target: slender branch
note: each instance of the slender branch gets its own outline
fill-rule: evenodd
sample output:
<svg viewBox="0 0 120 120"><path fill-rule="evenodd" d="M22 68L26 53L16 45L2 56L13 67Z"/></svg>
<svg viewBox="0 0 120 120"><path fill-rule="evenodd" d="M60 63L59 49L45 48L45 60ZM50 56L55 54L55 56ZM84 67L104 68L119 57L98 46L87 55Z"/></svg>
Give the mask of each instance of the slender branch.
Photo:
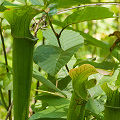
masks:
<svg viewBox="0 0 120 120"><path fill-rule="evenodd" d="M60 38L61 34L63 31L67 26L61 30L59 34L55 32L55 31L52 24L49 16L47 12L47 14L49 23L51 27L51 28L53 31L58 41L59 47L61 48ZM67 65L65 65L67 71L69 72L69 69Z"/></svg>
<svg viewBox="0 0 120 120"><path fill-rule="evenodd" d="M4 38L2 34L2 32L1 25L2 21L1 19L0 28L0 32L2 44L3 48L5 61L6 66L6 70L8 74L9 72L9 70L7 66L8 66L7 57L6 51L5 48ZM9 107L11 104L11 90L8 90L8 94L9 102ZM10 112L9 116L9 120L12 120L12 117Z"/></svg>
<svg viewBox="0 0 120 120"><path fill-rule="evenodd" d="M69 26L68 24L67 26L66 26L63 28L62 29L58 35L59 39L61 35L61 34L65 28Z"/></svg>
<svg viewBox="0 0 120 120"><path fill-rule="evenodd" d="M59 39L60 37L55 31L52 24L49 16L47 12L47 16L48 18L49 24L56 37L58 41L59 46L61 49L61 44Z"/></svg>
<svg viewBox="0 0 120 120"><path fill-rule="evenodd" d="M39 20L36 26L34 31L34 35L33 36L37 37L37 32L39 28L38 28L41 22L46 20L44 19L45 15L43 15Z"/></svg>
<svg viewBox="0 0 120 120"><path fill-rule="evenodd" d="M6 119L10 116L13 104L13 100L11 104L9 107L6 118L4 119L6 120L8 120Z"/></svg>
<svg viewBox="0 0 120 120"><path fill-rule="evenodd" d="M85 5L83 5L75 7L69 8L62 10L58 11L57 14L61 14L73 9L84 7L93 6L106 5L120 5L120 2L100 2L102 3L97 3Z"/></svg>
<svg viewBox="0 0 120 120"><path fill-rule="evenodd" d="M2 103L5 109L8 110L8 108L5 102L1 88L0 86L0 94Z"/></svg>

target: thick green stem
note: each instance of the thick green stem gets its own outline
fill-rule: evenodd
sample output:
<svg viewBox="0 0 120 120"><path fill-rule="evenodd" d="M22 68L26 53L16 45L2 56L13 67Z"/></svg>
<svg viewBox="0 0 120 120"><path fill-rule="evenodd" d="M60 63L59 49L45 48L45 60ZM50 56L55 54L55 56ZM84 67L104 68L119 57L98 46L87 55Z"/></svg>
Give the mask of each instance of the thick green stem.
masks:
<svg viewBox="0 0 120 120"><path fill-rule="evenodd" d="M14 38L13 43L13 92L14 108L14 120L28 120L28 115L29 109L28 111L29 106L30 90L31 86L32 72L32 62L33 53L34 41L31 40L26 38Z"/></svg>
<svg viewBox="0 0 120 120"><path fill-rule="evenodd" d="M84 120L85 108L86 101L81 98L81 97L77 95L75 91L73 91L70 104L67 116L67 120Z"/></svg>

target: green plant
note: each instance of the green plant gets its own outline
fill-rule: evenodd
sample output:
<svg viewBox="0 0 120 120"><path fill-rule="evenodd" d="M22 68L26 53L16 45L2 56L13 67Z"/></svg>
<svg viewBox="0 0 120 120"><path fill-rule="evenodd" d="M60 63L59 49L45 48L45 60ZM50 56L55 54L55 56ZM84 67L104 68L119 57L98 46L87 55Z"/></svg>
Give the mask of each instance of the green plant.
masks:
<svg viewBox="0 0 120 120"><path fill-rule="evenodd" d="M103 86L107 83L102 83L96 84L96 79L99 75L93 79L89 80L90 75L98 73L97 68L105 75L111 75L106 77L106 76L102 77L110 80L114 78L115 75L112 76L112 72L109 72L108 69L118 69L118 63L108 62L104 59L102 63L94 62L94 58L90 59L82 60L85 58L79 59L77 56L79 50L84 48L85 45L92 45L100 48L110 55L109 50L112 56L119 60L120 58L119 52L115 50L110 51L110 45L98 40L78 29L78 24L80 23L82 28L82 22L97 20L108 18L114 18L112 13L108 8L99 6L104 3L92 4L90 0L81 1L75 0L67 0L65 1L61 0L57 1L51 0L47 0L37 1L31 0L27 2L26 0L17 0L23 4L21 5L16 4L6 1L2 0L0 8L1 6L0 12L4 12L4 17L0 19L5 19L9 22L10 26L4 26L1 21L1 33L7 29L11 29L11 33L13 37L13 54L12 61L13 65L12 69L13 81L13 91L14 113L14 120L27 120L29 112L29 106L31 87L31 83L32 77L38 80L37 85L35 100L32 104L33 115L28 120L40 119L49 120L47 119L72 120L74 119L79 120L83 120L86 116L86 119L90 119L90 116L94 117L97 119L103 119L103 111L104 109L100 110L101 104L99 108L91 104L95 101L98 106L100 104L98 101L99 94L97 92L95 97L91 97L90 90L95 88L97 86L101 87L103 90L97 88L97 90L105 91L108 96L108 91L104 90ZM61 11L57 12L57 9L65 8L85 3L90 5L82 5L77 7L78 9L74 11L66 17L58 15ZM76 63L69 66L69 62L73 56L77 60ZM105 107L105 119L108 119L109 113L108 107ZM1 91L0 90L3 106L8 109ZM43 43L41 46L41 41L37 42L36 36L38 36L40 40L43 35ZM53 20L55 15L59 18L64 20ZM72 77L72 88L69 90L67 86L69 86L71 82ZM81 66L80 67L69 70L70 69L77 66ZM106 103L106 106L111 106L111 103L110 105ZM35 64L33 69L33 60ZM34 52L34 44L36 48ZM6 64L7 69L9 64ZM68 72L71 76L69 78ZM42 85L38 86L40 82ZM112 108L117 107L113 105ZM96 109L98 112L93 111ZM71 92L73 93L71 98ZM30 31L30 26L32 26ZM33 20L31 24L32 18ZM107 100L109 101L109 97ZM36 101L40 101L40 103ZM112 113L111 116L112 119Z"/></svg>

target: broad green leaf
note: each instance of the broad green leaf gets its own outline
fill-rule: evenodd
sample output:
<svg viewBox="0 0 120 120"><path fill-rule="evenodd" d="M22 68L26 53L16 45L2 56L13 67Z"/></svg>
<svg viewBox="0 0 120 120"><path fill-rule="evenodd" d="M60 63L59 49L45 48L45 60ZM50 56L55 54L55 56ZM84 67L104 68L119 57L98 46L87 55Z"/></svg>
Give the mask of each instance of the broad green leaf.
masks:
<svg viewBox="0 0 120 120"><path fill-rule="evenodd" d="M33 4L31 5L39 5L44 6L44 4L43 0L31 0L29 1Z"/></svg>
<svg viewBox="0 0 120 120"><path fill-rule="evenodd" d="M88 109L92 112L96 114L100 114L100 112L104 111L104 107L103 103L99 103L102 101L99 102L99 100L91 98L89 98L89 100L86 105L87 109Z"/></svg>
<svg viewBox="0 0 120 120"><path fill-rule="evenodd" d="M51 95L53 94L49 95L51 94L46 95L48 94L44 95L45 94L41 95L41 93L39 96L39 94L34 98L37 100L41 100L47 103L48 103L49 106L58 106L66 104L69 104L69 100L65 98L59 96ZM48 100L48 98L49 98L49 99Z"/></svg>
<svg viewBox="0 0 120 120"><path fill-rule="evenodd" d="M66 86L70 83L71 79L70 76L66 76L66 77L59 80L58 83L58 88L62 90L66 88Z"/></svg>
<svg viewBox="0 0 120 120"><path fill-rule="evenodd" d="M90 44L94 45L94 46L102 48L104 50L105 50L106 53L109 53L110 51L110 45L107 44L101 41L94 38L88 34L85 33L81 31L79 31L82 36L89 42L90 42ZM111 54L112 55L117 59L120 60L120 54L115 50L113 50Z"/></svg>
<svg viewBox="0 0 120 120"><path fill-rule="evenodd" d="M61 35L60 39L61 45L63 50L66 50L78 45L82 45L84 42L84 38L78 33L74 31L70 30L64 30Z"/></svg>
<svg viewBox="0 0 120 120"><path fill-rule="evenodd" d="M33 77L39 81L45 86L51 89L64 95L65 96L67 95L64 93L59 89L50 81L42 76L39 72L34 72L33 75Z"/></svg>
<svg viewBox="0 0 120 120"><path fill-rule="evenodd" d="M79 10L78 10L74 12L66 18L63 22L62 28L63 27L64 28L71 24L74 24L80 22L88 21L92 20L96 20L108 18L113 18L113 13L108 10L110 9L103 7L96 6L94 7L87 7L83 9Z"/></svg>
<svg viewBox="0 0 120 120"><path fill-rule="evenodd" d="M99 82L98 84L100 85L106 82L107 83L112 82L116 80L119 73L118 69L117 71L116 69L114 73L112 76L103 76Z"/></svg>
<svg viewBox="0 0 120 120"><path fill-rule="evenodd" d="M119 64L117 63L116 63L105 61L101 63L99 63L91 61L84 60L82 61L78 59L75 64L74 67L76 67L76 65L80 65L79 66L83 64L90 64L94 66L96 68L98 68L108 70L115 68L113 69L117 69Z"/></svg>
<svg viewBox="0 0 120 120"><path fill-rule="evenodd" d="M56 4L51 4L53 5L49 5L48 8L50 8L50 12L49 10L48 14L50 17L57 13L57 9L56 6L57 8Z"/></svg>
<svg viewBox="0 0 120 120"><path fill-rule="evenodd" d="M34 120L42 118L47 119L45 118L50 118L54 120L54 119L58 119L59 120L61 118L63 118L63 120L66 118L67 111L68 107L68 105L62 105L60 106L54 106L56 107L51 106L44 110L34 114L34 115L31 116L29 120Z"/></svg>
<svg viewBox="0 0 120 120"><path fill-rule="evenodd" d="M0 6L0 12L4 12L7 8L3 6Z"/></svg>
<svg viewBox="0 0 120 120"><path fill-rule="evenodd" d="M63 50L66 50L77 45L81 44L82 45L84 41L83 37L78 33L74 31L70 30L64 30L61 35L60 40L61 46ZM59 46L58 43L57 39L52 30L48 28L46 30L42 30L43 32L43 36L48 40L48 44L56 46ZM58 33L61 31L58 29L56 29L56 32Z"/></svg>
<svg viewBox="0 0 120 120"><path fill-rule="evenodd" d="M48 44L51 45L53 45L59 47L59 45L57 41L57 39L53 32L50 28L45 29L47 30L42 30L42 33L44 37L48 40ZM60 32L60 30L56 30L56 32Z"/></svg>
<svg viewBox="0 0 120 120"><path fill-rule="evenodd" d="M64 118L41 118L39 119L34 119L37 120L68 120Z"/></svg>
<svg viewBox="0 0 120 120"><path fill-rule="evenodd" d="M94 66L93 66L89 64L84 64L80 66L80 67L72 69L69 71L69 74L72 79L73 88L77 94L83 98L85 100L87 100L87 90L85 86L85 82L86 82L88 77L93 74L98 73Z"/></svg>
<svg viewBox="0 0 120 120"><path fill-rule="evenodd" d="M83 0L85 1L81 0L52 0L48 3L58 3L57 7L60 8L65 8L77 5L84 3L89 3L91 1L89 0Z"/></svg>
<svg viewBox="0 0 120 120"><path fill-rule="evenodd" d="M0 0L0 6L2 3L6 0Z"/></svg>
<svg viewBox="0 0 120 120"><path fill-rule="evenodd" d="M27 0L15 0L23 4L26 4L27 2Z"/></svg>
<svg viewBox="0 0 120 120"><path fill-rule="evenodd" d="M19 7L22 5L12 3L8 1L3 1L5 2L1 5L6 7L8 8Z"/></svg>
<svg viewBox="0 0 120 120"><path fill-rule="evenodd" d="M78 45L68 49L64 51L60 48L55 46L45 45L42 45L38 46L34 53L33 59L35 63L51 75L53 75L53 76L58 73L61 68L65 65L67 64L67 63L73 55L79 48L82 45Z"/></svg>

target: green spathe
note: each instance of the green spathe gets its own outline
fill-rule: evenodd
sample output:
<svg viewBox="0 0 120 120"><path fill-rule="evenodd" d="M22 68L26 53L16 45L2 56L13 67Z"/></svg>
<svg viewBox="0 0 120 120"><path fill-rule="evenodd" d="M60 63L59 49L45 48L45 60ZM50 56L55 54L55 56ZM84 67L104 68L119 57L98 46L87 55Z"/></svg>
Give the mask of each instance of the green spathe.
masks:
<svg viewBox="0 0 120 120"><path fill-rule="evenodd" d="M5 17L10 24L11 26L11 31L13 38L13 93L14 111L14 120L28 120L29 104L30 92L32 76L32 66L33 50L34 46L36 39L37 38L34 38L30 32L29 28L30 22L33 17L39 13L40 12L28 6L24 6L18 8L7 10L5 12Z"/></svg>

